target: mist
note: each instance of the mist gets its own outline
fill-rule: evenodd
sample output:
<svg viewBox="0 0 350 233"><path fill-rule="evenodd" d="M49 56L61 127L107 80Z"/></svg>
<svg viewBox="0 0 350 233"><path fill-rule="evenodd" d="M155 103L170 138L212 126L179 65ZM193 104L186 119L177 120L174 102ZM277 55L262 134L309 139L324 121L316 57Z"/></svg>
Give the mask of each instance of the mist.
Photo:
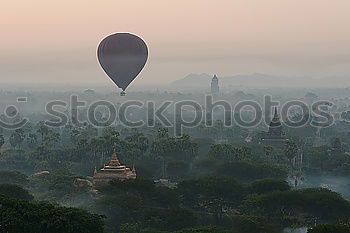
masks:
<svg viewBox="0 0 350 233"><path fill-rule="evenodd" d="M305 228L293 229L288 228L284 230L283 233L307 233L307 230L309 229Z"/></svg>

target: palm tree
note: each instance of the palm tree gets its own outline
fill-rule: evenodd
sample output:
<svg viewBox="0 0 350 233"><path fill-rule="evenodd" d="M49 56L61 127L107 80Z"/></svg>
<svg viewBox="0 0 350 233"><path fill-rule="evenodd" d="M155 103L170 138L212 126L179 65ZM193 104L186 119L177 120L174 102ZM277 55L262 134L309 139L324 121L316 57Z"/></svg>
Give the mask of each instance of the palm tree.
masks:
<svg viewBox="0 0 350 233"><path fill-rule="evenodd" d="M284 151L285 155L288 159L290 162L298 155L299 149L297 143L293 140L289 140L288 142L287 140Z"/></svg>
<svg viewBox="0 0 350 233"><path fill-rule="evenodd" d="M38 123L36 127L37 127L37 131L41 136L41 144L45 143L44 142L44 138L49 131L49 128L45 125L46 124L42 121Z"/></svg>
<svg viewBox="0 0 350 233"><path fill-rule="evenodd" d="M74 127L73 127L70 132L70 136L72 144L75 145L78 141L81 134L80 130L78 129L80 128Z"/></svg>

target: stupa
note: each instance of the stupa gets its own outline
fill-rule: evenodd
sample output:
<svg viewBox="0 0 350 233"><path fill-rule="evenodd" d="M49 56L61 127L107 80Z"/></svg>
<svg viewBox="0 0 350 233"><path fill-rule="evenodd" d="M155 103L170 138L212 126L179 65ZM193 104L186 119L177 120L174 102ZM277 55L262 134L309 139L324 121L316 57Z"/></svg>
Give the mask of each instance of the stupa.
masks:
<svg viewBox="0 0 350 233"><path fill-rule="evenodd" d="M111 158L110 162L106 165L103 166L98 172L96 168L95 168L93 176L93 182L95 186L105 185L109 183L112 180L125 180L136 179L136 171L134 167L131 169L120 163L118 159L115 151L114 151Z"/></svg>

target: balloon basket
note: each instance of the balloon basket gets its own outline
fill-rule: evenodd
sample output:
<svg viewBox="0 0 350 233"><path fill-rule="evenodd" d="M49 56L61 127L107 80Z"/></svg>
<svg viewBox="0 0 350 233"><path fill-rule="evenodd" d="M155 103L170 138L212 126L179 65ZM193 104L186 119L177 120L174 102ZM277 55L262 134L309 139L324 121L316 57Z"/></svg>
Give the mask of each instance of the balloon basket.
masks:
<svg viewBox="0 0 350 233"><path fill-rule="evenodd" d="M125 96L126 94L126 92L122 91L120 94L120 96Z"/></svg>

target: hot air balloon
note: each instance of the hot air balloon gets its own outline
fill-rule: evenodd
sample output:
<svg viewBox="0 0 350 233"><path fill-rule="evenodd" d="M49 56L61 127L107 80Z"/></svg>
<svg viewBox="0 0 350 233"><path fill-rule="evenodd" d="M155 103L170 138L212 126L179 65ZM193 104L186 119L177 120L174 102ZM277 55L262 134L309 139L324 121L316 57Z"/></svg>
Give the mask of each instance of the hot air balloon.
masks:
<svg viewBox="0 0 350 233"><path fill-rule="evenodd" d="M135 35L128 33L117 33L109 36L103 39L100 43L98 47L97 54L99 62L104 71L117 86L122 89L121 96L125 96L125 91L129 84L134 80L144 67L148 57L148 49L146 43L142 39Z"/></svg>

